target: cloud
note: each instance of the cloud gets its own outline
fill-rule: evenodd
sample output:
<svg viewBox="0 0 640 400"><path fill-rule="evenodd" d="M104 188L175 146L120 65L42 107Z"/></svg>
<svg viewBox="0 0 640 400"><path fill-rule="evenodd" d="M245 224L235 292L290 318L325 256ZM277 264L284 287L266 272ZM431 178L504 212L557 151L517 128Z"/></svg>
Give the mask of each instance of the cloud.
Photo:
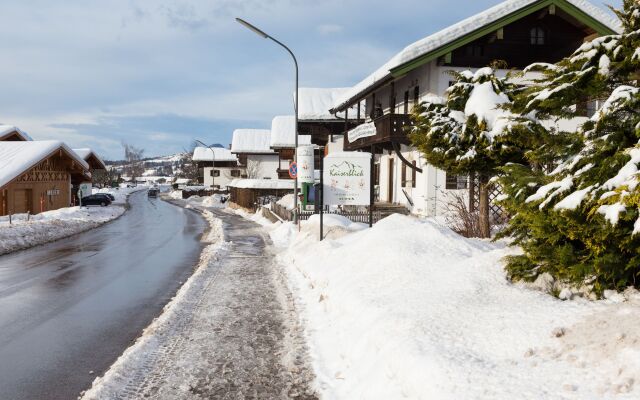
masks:
<svg viewBox="0 0 640 400"><path fill-rule="evenodd" d="M318 32L322 35L327 35L339 33L343 31L343 26L335 24L324 24L320 25L316 28Z"/></svg>

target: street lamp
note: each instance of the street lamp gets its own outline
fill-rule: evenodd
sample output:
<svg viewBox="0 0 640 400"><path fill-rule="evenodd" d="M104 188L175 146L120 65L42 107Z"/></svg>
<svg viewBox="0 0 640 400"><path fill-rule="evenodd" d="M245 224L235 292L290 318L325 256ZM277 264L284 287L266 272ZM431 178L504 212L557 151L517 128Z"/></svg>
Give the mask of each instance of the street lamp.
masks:
<svg viewBox="0 0 640 400"><path fill-rule="evenodd" d="M212 171L211 175L212 179L212 187L215 192L215 152L212 146L204 143L199 140L196 139L195 142L200 144L204 146L204 147L208 147L212 152ZM204 179L204 172L203 174L203 181Z"/></svg>
<svg viewBox="0 0 640 400"><path fill-rule="evenodd" d="M288 47L278 40L274 38L248 22L240 18L236 18L236 21L263 38L271 40L285 49L290 54L293 59L295 67L295 103L294 107L295 111L295 139L294 160L297 164L298 138L298 110L299 80L299 70L297 60L293 52ZM294 188L294 223L298 223L298 178L296 174Z"/></svg>

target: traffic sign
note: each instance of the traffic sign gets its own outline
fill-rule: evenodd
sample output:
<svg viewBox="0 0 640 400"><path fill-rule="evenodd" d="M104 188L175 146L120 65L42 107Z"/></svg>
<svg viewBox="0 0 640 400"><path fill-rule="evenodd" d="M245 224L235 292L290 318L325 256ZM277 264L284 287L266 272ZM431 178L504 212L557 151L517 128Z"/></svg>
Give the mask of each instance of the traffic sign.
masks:
<svg viewBox="0 0 640 400"><path fill-rule="evenodd" d="M297 176L297 163L294 161L290 163L289 168L289 174L292 179L295 179Z"/></svg>

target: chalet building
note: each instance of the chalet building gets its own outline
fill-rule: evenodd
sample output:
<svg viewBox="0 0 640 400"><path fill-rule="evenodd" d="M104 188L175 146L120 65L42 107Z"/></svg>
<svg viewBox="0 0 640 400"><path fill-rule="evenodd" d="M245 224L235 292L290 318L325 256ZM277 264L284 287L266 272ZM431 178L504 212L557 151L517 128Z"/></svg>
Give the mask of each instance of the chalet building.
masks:
<svg viewBox="0 0 640 400"><path fill-rule="evenodd" d="M291 179L289 173L289 165L294 160L295 152L295 129L296 125L294 116L275 116L272 121L270 144L270 148L276 151L278 155L278 167L277 171L279 179ZM311 135L299 135L298 142L299 146L311 144Z"/></svg>
<svg viewBox="0 0 640 400"><path fill-rule="evenodd" d="M90 181L91 177L88 164L72 150L60 141L13 141L0 141L0 215L4 215L28 212L34 214L70 206L72 202L72 182Z"/></svg>
<svg viewBox="0 0 640 400"><path fill-rule="evenodd" d="M279 158L277 152L270 148L271 140L271 134L270 130L260 129L236 129L233 133L231 149L231 153L237 156L240 165L245 169L242 178L257 179L278 179Z"/></svg>
<svg viewBox="0 0 640 400"><path fill-rule="evenodd" d="M82 148L80 149L73 149L74 152L84 160L86 161L89 166L91 171L98 170L106 170L107 168L104 162L92 149L88 148Z"/></svg>
<svg viewBox="0 0 640 400"><path fill-rule="evenodd" d="M0 141L30 141L32 140L30 136L15 126L5 125L0 124Z"/></svg>
<svg viewBox="0 0 640 400"><path fill-rule="evenodd" d="M345 151L366 151L375 154L375 199L379 204L401 205L415 214L431 216L442 214L448 195L456 191L467 194L467 177L452 176L427 164L423 156L411 146L404 129L411 124L409 115L416 104L431 96L442 96L451 83L449 71L470 69L474 71L498 60L509 69L521 69L534 62L554 63L569 55L584 42L606 34L612 34L619 31L619 25L613 17L584 0L509 0L410 45L362 81L345 93L335 102L331 112L335 114L344 112L355 105L364 105L366 114L362 123L345 134L343 146ZM506 74L506 69L497 74Z"/></svg>
<svg viewBox="0 0 640 400"><path fill-rule="evenodd" d="M229 183L235 179L240 177L245 173L244 168L239 164L237 156L231 153L229 149L218 147L195 147L192 159L197 165L199 173L198 183L217 189L226 190Z"/></svg>

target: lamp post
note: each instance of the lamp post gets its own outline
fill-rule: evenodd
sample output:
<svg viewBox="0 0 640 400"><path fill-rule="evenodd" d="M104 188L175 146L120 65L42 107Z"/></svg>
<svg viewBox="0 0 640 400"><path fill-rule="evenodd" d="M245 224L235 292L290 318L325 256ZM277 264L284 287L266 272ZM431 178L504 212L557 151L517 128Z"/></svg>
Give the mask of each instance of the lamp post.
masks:
<svg viewBox="0 0 640 400"><path fill-rule="evenodd" d="M204 147L208 147L212 152L212 171L211 175L212 179L212 187L215 192L215 152L212 146L206 144L196 139L195 142L200 144L204 146ZM204 182L204 172L203 174L203 184Z"/></svg>
<svg viewBox="0 0 640 400"><path fill-rule="evenodd" d="M294 107L295 111L295 137L294 160L297 164L298 138L298 107L299 85L299 70L297 60L293 52L284 44L241 18L236 18L236 21L263 38L271 40L285 49L290 54L293 59L295 67L295 103ZM294 223L298 223L298 195L299 191L297 174L296 174L294 188Z"/></svg>

